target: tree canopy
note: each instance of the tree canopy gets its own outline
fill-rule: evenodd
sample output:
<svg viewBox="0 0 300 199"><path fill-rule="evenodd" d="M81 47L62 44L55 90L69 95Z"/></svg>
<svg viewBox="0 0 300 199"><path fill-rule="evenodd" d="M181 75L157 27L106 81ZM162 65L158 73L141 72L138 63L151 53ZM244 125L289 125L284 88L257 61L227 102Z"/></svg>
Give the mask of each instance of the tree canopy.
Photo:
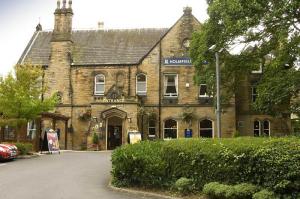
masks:
<svg viewBox="0 0 300 199"><path fill-rule="evenodd" d="M45 90L45 86L43 85L42 78L43 72L42 68L30 65L17 65L15 68L15 74L10 73L8 76L0 78L0 122L5 124L18 125L20 124L36 118L40 114L47 111L52 110L56 104L57 100L55 96L47 99L42 99L43 94Z"/></svg>
<svg viewBox="0 0 300 199"><path fill-rule="evenodd" d="M221 97L228 100L234 93L241 80L250 75L252 70L256 70L262 67L262 73L259 77L257 84L258 97L253 106L254 110L262 113L280 116L284 113L300 113L298 96L300 87L300 75L296 68L295 62L300 56L300 0L207 0L208 4L208 11L209 19L202 25L200 30L194 33L191 45L191 55L193 62L197 69L196 82L206 81L213 94L215 81L215 62L214 53L208 49L213 45L216 45L216 50L225 49L220 55L220 60L222 67L221 73L222 89L227 91ZM238 54L233 53L234 47L240 51ZM203 61L208 61L208 65L203 65Z"/></svg>

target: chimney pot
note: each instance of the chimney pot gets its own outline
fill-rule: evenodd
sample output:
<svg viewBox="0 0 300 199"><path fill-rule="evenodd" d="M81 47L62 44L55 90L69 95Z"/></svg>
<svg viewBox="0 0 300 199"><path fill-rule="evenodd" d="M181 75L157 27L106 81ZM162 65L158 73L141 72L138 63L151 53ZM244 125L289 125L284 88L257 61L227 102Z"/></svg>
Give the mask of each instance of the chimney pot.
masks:
<svg viewBox="0 0 300 199"><path fill-rule="evenodd" d="M184 15L191 15L192 13L192 8L190 7L184 7L183 11L184 13Z"/></svg>
<svg viewBox="0 0 300 199"><path fill-rule="evenodd" d="M100 21L98 23L98 30L103 30L104 28L104 22Z"/></svg>

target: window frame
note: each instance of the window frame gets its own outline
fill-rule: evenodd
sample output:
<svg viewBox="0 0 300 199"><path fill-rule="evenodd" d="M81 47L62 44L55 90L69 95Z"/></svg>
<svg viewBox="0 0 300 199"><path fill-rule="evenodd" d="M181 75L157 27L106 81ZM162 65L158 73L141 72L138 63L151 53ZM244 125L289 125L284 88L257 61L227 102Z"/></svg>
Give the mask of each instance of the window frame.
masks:
<svg viewBox="0 0 300 199"><path fill-rule="evenodd" d="M253 104L256 100L258 96L257 87L258 86L251 86L251 101ZM255 94L254 92L255 89ZM255 96L255 100L254 98Z"/></svg>
<svg viewBox="0 0 300 199"><path fill-rule="evenodd" d="M163 139L173 139L178 139L178 121L174 119L170 118L172 119L166 119L163 124L164 125L163 128L164 126L163 131ZM165 125L166 127L166 122L169 121L172 120L176 122L176 134L176 138L167 137L167 138L165 136L165 130L174 130L175 128L166 128Z"/></svg>
<svg viewBox="0 0 300 199"><path fill-rule="evenodd" d="M213 120L209 119L201 119L203 120L199 120L199 137L202 138L208 138L210 137L202 137L201 134L201 130L211 130L212 132L212 137L210 138L212 138L216 137L214 135L214 124ZM204 121L207 120L211 122L212 127L210 128L201 128L201 122Z"/></svg>
<svg viewBox="0 0 300 199"><path fill-rule="evenodd" d="M207 98L211 96L208 95L207 88L207 84L200 84L199 87L199 97L202 98ZM206 86L206 91L205 95L201 95L201 86Z"/></svg>
<svg viewBox="0 0 300 199"><path fill-rule="evenodd" d="M176 73L168 73L164 74L164 88L163 86L164 92L164 97L167 98L178 98L179 92L179 84L178 86L179 80L179 75ZM178 92L176 93L168 93L168 94L166 93L168 84L168 81L166 84L166 77L168 76L175 76L175 83L174 81L176 91Z"/></svg>
<svg viewBox="0 0 300 199"><path fill-rule="evenodd" d="M105 91L105 84L106 78L104 74L97 74L94 78L94 95L104 95ZM103 91L97 91L97 85L103 85ZM97 82L97 78L99 77L103 77L104 80L102 84L102 82Z"/></svg>
<svg viewBox="0 0 300 199"><path fill-rule="evenodd" d="M262 128L263 136L266 136L265 131L266 130L268 131L268 136L266 137L270 137L271 135L271 122L268 120L264 120L262 124ZM268 122L268 129L266 129L264 128L264 123L267 122Z"/></svg>
<svg viewBox="0 0 300 199"><path fill-rule="evenodd" d="M146 96L147 94L147 75L143 73L140 73L136 75L136 94L139 96ZM138 91L138 84L139 84L143 83L138 81L138 76L141 76L142 74L145 78L145 82L142 84L145 84L145 90L143 91Z"/></svg>
<svg viewBox="0 0 300 199"><path fill-rule="evenodd" d="M253 125L253 136L256 137L260 137L261 135L261 121L259 120L254 120ZM258 128L255 128L255 122L258 122L259 126L258 124ZM258 136L256 136L255 132L257 129L259 133L258 132Z"/></svg>
<svg viewBox="0 0 300 199"><path fill-rule="evenodd" d="M148 137L151 138L155 138L156 136L156 120L152 119L148 120ZM154 129L154 135L151 134L150 136L150 129ZM151 122L154 122L154 126L150 125Z"/></svg>
<svg viewBox="0 0 300 199"><path fill-rule="evenodd" d="M28 121L27 124L27 132L26 136L28 140L33 140L35 138L37 129L37 125L35 120L30 120L32 121ZM31 125L29 124L32 124L33 122L33 127L35 128L31 129ZM29 137L31 130L33 133L32 132L31 137Z"/></svg>

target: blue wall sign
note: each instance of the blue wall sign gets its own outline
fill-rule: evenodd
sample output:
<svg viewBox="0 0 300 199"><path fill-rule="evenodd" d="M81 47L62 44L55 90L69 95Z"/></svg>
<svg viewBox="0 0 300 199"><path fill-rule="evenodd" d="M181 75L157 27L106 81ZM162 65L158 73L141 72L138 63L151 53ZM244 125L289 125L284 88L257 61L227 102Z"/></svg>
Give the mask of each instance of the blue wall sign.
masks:
<svg viewBox="0 0 300 199"><path fill-rule="evenodd" d="M192 65L192 61L191 58L187 57L182 57L178 58L165 58L163 61L163 65L174 66L190 66Z"/></svg>
<svg viewBox="0 0 300 199"><path fill-rule="evenodd" d="M192 129L185 129L185 138L192 138Z"/></svg>

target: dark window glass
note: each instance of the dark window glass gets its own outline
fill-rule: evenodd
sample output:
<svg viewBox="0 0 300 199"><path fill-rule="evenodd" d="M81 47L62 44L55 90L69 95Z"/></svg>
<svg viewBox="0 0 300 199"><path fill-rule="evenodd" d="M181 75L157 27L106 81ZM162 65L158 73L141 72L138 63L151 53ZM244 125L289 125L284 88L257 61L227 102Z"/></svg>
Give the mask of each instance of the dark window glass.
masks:
<svg viewBox="0 0 300 199"><path fill-rule="evenodd" d="M213 136L213 134L212 121L205 119L207 120L204 120L200 121L200 136L203 137L208 138L212 138Z"/></svg>
<svg viewBox="0 0 300 199"><path fill-rule="evenodd" d="M254 136L256 137L260 136L260 122L258 121L254 121L254 129L253 127L254 131Z"/></svg>
<svg viewBox="0 0 300 199"><path fill-rule="evenodd" d="M200 87L200 97L206 97L207 95L207 85L205 84L201 84Z"/></svg>
<svg viewBox="0 0 300 199"><path fill-rule="evenodd" d="M14 128L10 126L5 126L4 131L4 139L7 140L11 140L16 138L15 135L15 128Z"/></svg>
<svg viewBox="0 0 300 199"><path fill-rule="evenodd" d="M164 133L164 138L177 138L177 122L174 120L167 120L166 122L165 120Z"/></svg>
<svg viewBox="0 0 300 199"><path fill-rule="evenodd" d="M177 82L177 75L165 75L165 84L164 82L165 88L165 96L168 96L177 97L178 93Z"/></svg>
<svg viewBox="0 0 300 199"><path fill-rule="evenodd" d="M264 136L270 136L270 122L268 121L264 121L263 124L263 130Z"/></svg>
<svg viewBox="0 0 300 199"><path fill-rule="evenodd" d="M149 123L148 130L149 136L153 136L152 137L156 135L156 126L155 128L156 124L156 121L154 120L150 120Z"/></svg>
<svg viewBox="0 0 300 199"><path fill-rule="evenodd" d="M256 87L252 87L252 102L255 102L257 98L258 94L257 92L257 88Z"/></svg>

